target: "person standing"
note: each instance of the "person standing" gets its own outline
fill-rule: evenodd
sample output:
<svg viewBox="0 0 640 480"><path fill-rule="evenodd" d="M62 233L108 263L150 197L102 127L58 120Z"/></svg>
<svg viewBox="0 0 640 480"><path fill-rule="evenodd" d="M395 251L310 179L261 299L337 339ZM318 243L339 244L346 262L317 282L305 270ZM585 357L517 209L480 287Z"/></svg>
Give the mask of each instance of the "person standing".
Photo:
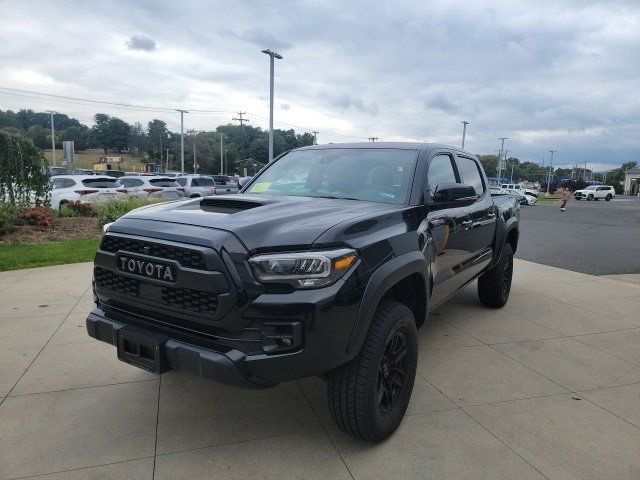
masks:
<svg viewBox="0 0 640 480"><path fill-rule="evenodd" d="M565 207L571 195L569 188L565 188L563 192L562 197L561 211L563 212L565 211Z"/></svg>

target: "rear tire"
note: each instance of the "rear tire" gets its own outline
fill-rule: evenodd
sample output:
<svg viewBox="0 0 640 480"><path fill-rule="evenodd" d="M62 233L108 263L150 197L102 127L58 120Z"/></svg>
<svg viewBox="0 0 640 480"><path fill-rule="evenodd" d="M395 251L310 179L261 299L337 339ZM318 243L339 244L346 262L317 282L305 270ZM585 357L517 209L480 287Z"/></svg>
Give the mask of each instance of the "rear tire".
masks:
<svg viewBox="0 0 640 480"><path fill-rule="evenodd" d="M501 308L507 303L509 296L511 287L513 270L513 250L511 244L506 243L503 248L499 262L491 269L487 271L479 277L478 284L478 293L480 301L483 305L494 308Z"/></svg>
<svg viewBox="0 0 640 480"><path fill-rule="evenodd" d="M340 429L354 436L367 441L379 442L391 435L401 423L409 403L416 373L418 352L417 345L417 331L414 317L410 309L400 302L388 300L378 306L361 351L353 361L329 373L327 392L329 408L332 417Z"/></svg>
<svg viewBox="0 0 640 480"><path fill-rule="evenodd" d="M587 199L588 201L592 201L594 198L595 197L591 194L589 195L588 195Z"/></svg>

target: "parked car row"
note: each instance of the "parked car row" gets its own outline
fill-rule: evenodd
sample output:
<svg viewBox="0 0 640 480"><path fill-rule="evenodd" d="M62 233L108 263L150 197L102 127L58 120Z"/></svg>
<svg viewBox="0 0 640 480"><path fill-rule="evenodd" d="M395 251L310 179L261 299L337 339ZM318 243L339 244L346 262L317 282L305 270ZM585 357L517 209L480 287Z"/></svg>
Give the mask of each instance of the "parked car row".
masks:
<svg viewBox="0 0 640 480"><path fill-rule="evenodd" d="M537 196L529 193L522 189L513 189L497 187L491 187L490 191L493 197L510 195L516 198L520 205L535 205L537 202Z"/></svg>
<svg viewBox="0 0 640 480"><path fill-rule="evenodd" d="M203 175L180 175L174 178L166 175L159 175L137 174L133 173L116 178L106 175L54 175L50 181L52 186L51 201L52 208L59 209L61 205L70 202L80 201L84 203L92 203L131 196L141 198L158 198L168 200L176 200L184 197L191 198L238 193L239 188L237 183L222 175L211 176Z"/></svg>

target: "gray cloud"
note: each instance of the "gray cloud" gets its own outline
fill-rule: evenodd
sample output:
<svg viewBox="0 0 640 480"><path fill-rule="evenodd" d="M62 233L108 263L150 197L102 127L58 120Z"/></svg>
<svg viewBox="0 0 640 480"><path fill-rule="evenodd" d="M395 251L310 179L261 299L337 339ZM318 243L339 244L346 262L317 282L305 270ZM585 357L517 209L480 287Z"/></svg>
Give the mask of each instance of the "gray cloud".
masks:
<svg viewBox="0 0 640 480"><path fill-rule="evenodd" d="M150 52L156 50L157 46L155 41L143 35L133 35L127 42L127 47L131 50L137 50L146 51Z"/></svg>
<svg viewBox="0 0 640 480"><path fill-rule="evenodd" d="M222 111L218 114L185 116L188 128L209 129L231 120L237 111L246 111L252 125L265 127L268 116L269 75L268 60L259 50L270 48L282 52L285 59L276 62L275 91L277 108L275 121L319 131L322 142L354 140L374 135L386 140L427 140L459 145L463 120L470 121L465 145L479 153L491 153L499 146L497 137L509 137L508 149L520 158L539 161L551 149L557 150L559 163L584 162L619 163L640 158L640 97L637 93L640 66L633 53L640 51L640 3L636 0L608 2L588 0L520 0L516 2L446 0L382 2L372 4L359 0L344 3L337 0L290 2L220 0L212 10L196 0L161 5L143 0L132 6L124 0L87 6L79 0L54 5L43 0L2 0L0 9L3 19L0 35L5 41L0 52L0 86L126 103ZM89 122L98 108L0 95L0 108L55 109ZM125 48L132 32L144 32L153 52L156 47L152 38L162 39L163 55L129 55ZM179 116L172 114L101 109L126 120L146 122L156 115L178 130ZM59 19L54 37L41 35L52 19Z"/></svg>

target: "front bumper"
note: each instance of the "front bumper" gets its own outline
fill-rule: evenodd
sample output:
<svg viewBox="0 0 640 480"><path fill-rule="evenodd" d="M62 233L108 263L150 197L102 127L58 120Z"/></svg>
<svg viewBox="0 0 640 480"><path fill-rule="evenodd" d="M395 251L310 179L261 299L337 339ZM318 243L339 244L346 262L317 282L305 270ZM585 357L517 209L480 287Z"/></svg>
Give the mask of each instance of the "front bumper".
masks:
<svg viewBox="0 0 640 480"><path fill-rule="evenodd" d="M161 346L161 355L163 360L164 370L176 369L189 372L207 379L230 385L247 388L264 388L274 385L266 382L251 378L243 371L242 366L246 357L243 353L236 350L230 350L223 353L189 344L175 339L168 338ZM96 309L87 317L86 324L88 334L95 339L117 346L118 340L118 331L126 327L125 325L105 317L100 309Z"/></svg>

